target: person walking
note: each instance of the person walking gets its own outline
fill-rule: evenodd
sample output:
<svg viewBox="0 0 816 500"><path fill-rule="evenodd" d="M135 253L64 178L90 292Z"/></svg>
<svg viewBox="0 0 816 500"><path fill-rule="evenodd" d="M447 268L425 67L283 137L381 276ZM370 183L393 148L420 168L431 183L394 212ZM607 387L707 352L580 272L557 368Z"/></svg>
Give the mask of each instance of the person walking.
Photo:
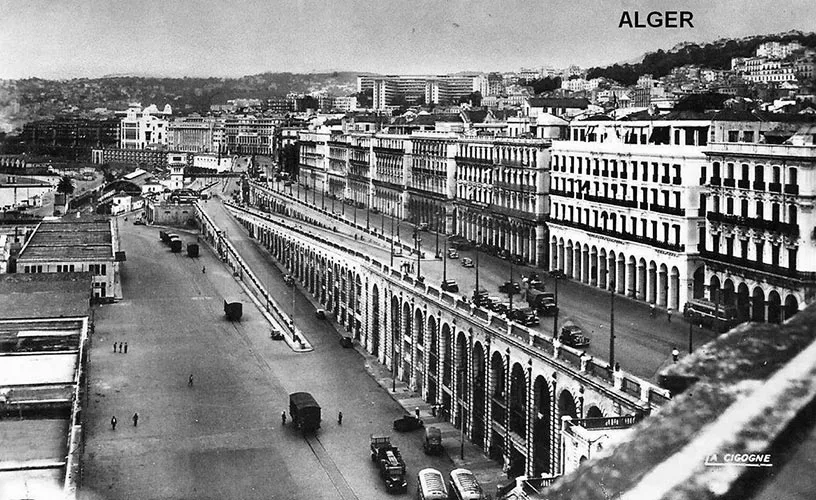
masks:
<svg viewBox="0 0 816 500"><path fill-rule="evenodd" d="M113 352L116 353L117 351L117 342L114 342L113 347Z"/></svg>
<svg viewBox="0 0 816 500"><path fill-rule="evenodd" d="M128 350L128 346L127 342L125 342L124 347L124 353L126 354Z"/></svg>
<svg viewBox="0 0 816 500"><path fill-rule="evenodd" d="M138 419L139 419L138 413L134 413L133 417L132 418L133 422L133 426L136 427L138 423Z"/></svg>
<svg viewBox="0 0 816 500"><path fill-rule="evenodd" d="M338 425L342 425L343 415L342 411L338 412Z"/></svg>
<svg viewBox="0 0 816 500"><path fill-rule="evenodd" d="M415 407L415 415L418 420L420 417L420 409L419 407Z"/></svg>
<svg viewBox="0 0 816 500"><path fill-rule="evenodd" d="M116 431L115 430L117 422L117 420L115 416L112 416L111 421L112 430Z"/></svg>
<svg viewBox="0 0 816 500"><path fill-rule="evenodd" d="M679 357L679 352L677 348L675 346L672 350L672 354L673 362L675 363L678 361Z"/></svg>
<svg viewBox="0 0 816 500"><path fill-rule="evenodd" d="M671 323L672 315L672 311L669 307L669 309L667 309L667 320L670 324Z"/></svg>
<svg viewBox="0 0 816 500"><path fill-rule="evenodd" d="M120 342L118 347L119 349L118 353L122 353L123 347L123 343Z"/></svg>
<svg viewBox="0 0 816 500"><path fill-rule="evenodd" d="M287 417L286 416L286 412L284 411L282 411L281 416L282 425L286 426L286 421Z"/></svg>
<svg viewBox="0 0 816 500"><path fill-rule="evenodd" d="M656 309L654 304L650 304L650 318L654 318L655 317Z"/></svg>
<svg viewBox="0 0 816 500"><path fill-rule="evenodd" d="M202 266L202 273L203 275L206 271L206 267L204 266Z"/></svg>
<svg viewBox="0 0 816 500"><path fill-rule="evenodd" d="M193 386L193 374L190 374L188 381L188 386L191 387Z"/></svg>

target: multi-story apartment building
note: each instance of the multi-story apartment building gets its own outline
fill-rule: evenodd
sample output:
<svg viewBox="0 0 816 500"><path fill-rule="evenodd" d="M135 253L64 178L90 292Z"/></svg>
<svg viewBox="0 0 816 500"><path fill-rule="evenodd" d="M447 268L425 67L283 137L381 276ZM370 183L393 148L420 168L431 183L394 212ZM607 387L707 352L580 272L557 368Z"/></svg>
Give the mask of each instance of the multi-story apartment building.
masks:
<svg viewBox="0 0 816 500"><path fill-rule="evenodd" d="M547 191L549 186L549 152L550 140L539 139L485 138L460 138L456 144L455 201L455 233L482 244L505 250L518 260L535 265L543 265L546 261L547 230L545 220L548 209Z"/></svg>
<svg viewBox="0 0 816 500"><path fill-rule="evenodd" d="M328 156L329 150L328 144L331 138L331 133L327 130L322 130L318 131L299 131L298 136L298 182L303 185L312 187L318 189L317 184L319 180L322 189L325 184L327 176L327 165L326 160Z"/></svg>
<svg viewBox="0 0 816 500"><path fill-rule="evenodd" d="M265 155L272 155L276 153L275 133L282 120L278 118L260 118L249 115L247 116L236 116L225 118L223 127L226 151L230 153L248 155L252 154Z"/></svg>
<svg viewBox="0 0 816 500"><path fill-rule="evenodd" d="M706 215L706 225L700 228L700 254L705 265L697 269L694 280L705 286L707 298L719 304L735 306L739 320L782 322L816 298L816 264L813 247L816 236L816 215L813 211L813 202L816 197L816 150L812 125L787 124L788 133L801 126L798 132L782 144L774 144L784 137L785 128L779 124L757 119L744 127L728 127L719 134L720 140L706 146L707 172L699 179L709 190L701 200L700 213Z"/></svg>
<svg viewBox="0 0 816 500"><path fill-rule="evenodd" d="M99 120L72 118L58 118L50 120L42 120L26 123L21 134L21 138L30 150L34 150L43 148L61 150L87 151L92 148L115 147L119 144L119 134L120 120L114 118Z"/></svg>
<svg viewBox="0 0 816 500"><path fill-rule="evenodd" d="M371 182L372 178L372 138L371 134L350 134L346 138L348 162L347 164L346 187L346 198L359 205L370 206L372 186Z"/></svg>
<svg viewBox="0 0 816 500"><path fill-rule="evenodd" d="M760 57L765 57L773 59L783 59L792 54L796 51L802 49L803 47L799 42L793 41L795 42L783 43L775 41L773 42L766 42L758 46L756 50L756 55Z"/></svg>
<svg viewBox="0 0 816 500"><path fill-rule="evenodd" d="M455 195L456 158L458 134L446 132L425 132L411 134L406 151L406 162L407 218L415 223L425 223L435 230L443 230L439 221L448 221L453 214L449 214L450 203ZM444 230L451 229L446 222Z"/></svg>
<svg viewBox="0 0 816 500"><path fill-rule="evenodd" d="M668 116L639 116L627 121L590 120L571 123L570 140L553 142L550 189L550 268L562 270L578 280L668 308L678 309L690 295L690 278L697 263L698 226L703 220L698 211L699 196L703 188L699 182L705 163L702 148L708 143L711 120L703 117L676 113Z"/></svg>
<svg viewBox="0 0 816 500"><path fill-rule="evenodd" d="M124 114L120 121L119 145L121 149L131 149L162 148L166 147L169 141L168 134L168 117L172 114L172 110L168 103L161 112L154 104L142 109L140 104L133 104L124 112L116 114Z"/></svg>
<svg viewBox="0 0 816 500"><path fill-rule="evenodd" d="M372 174L373 194L372 205L382 212L396 217L403 218L405 213L403 209L406 205L407 197L405 178L408 167L405 152L408 148L410 136L393 134L378 134L374 136L372 145L374 168Z"/></svg>
<svg viewBox="0 0 816 500"><path fill-rule="evenodd" d="M479 75L388 75L386 76L372 76L358 77L358 90L363 91L370 86L373 90L373 107L378 110L385 109L392 104L397 96L403 96L408 103L418 102L423 99L428 104L436 104L453 102L460 97L465 96L479 89Z"/></svg>
<svg viewBox="0 0 816 500"><path fill-rule="evenodd" d="M195 153L214 153L226 151L225 145L220 139L223 133L223 120L209 117L203 117L196 115L177 118L168 124L169 146L171 150Z"/></svg>
<svg viewBox="0 0 816 500"><path fill-rule="evenodd" d="M326 164L326 179L325 184L328 194L335 198L344 199L346 194L346 178L349 166L349 158L348 135L338 134L339 135L329 136L326 141L327 156L325 156Z"/></svg>
<svg viewBox="0 0 816 500"><path fill-rule="evenodd" d="M497 95L501 94L504 90L504 81L503 76L499 73L488 73L488 74L480 76L478 80L479 90L482 96Z"/></svg>

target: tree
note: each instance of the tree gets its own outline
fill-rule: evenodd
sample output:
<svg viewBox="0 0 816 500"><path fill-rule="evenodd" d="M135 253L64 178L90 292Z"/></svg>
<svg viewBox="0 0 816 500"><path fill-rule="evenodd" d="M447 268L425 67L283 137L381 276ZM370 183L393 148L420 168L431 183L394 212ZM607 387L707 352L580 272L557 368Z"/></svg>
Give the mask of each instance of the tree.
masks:
<svg viewBox="0 0 816 500"><path fill-rule="evenodd" d="M63 194L69 195L73 194L75 188L72 180L67 176L63 176L58 183L56 191Z"/></svg>

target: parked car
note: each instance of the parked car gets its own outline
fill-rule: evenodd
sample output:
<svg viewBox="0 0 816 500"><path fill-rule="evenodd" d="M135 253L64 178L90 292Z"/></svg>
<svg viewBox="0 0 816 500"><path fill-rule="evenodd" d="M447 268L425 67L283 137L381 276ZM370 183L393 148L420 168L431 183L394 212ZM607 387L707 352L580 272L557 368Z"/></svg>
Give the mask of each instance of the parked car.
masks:
<svg viewBox="0 0 816 500"><path fill-rule="evenodd" d="M275 327L273 327L270 333L270 338L273 340L284 340L284 336L282 331Z"/></svg>
<svg viewBox="0 0 816 500"><path fill-rule="evenodd" d="M489 301L489 295L486 289L481 289L479 290L474 290L472 297L473 304L480 307L486 305Z"/></svg>
<svg viewBox="0 0 816 500"><path fill-rule="evenodd" d="M562 270L558 269L554 269L549 272L549 275L554 278L558 279L562 279L566 278L566 274Z"/></svg>
<svg viewBox="0 0 816 500"><path fill-rule="evenodd" d="M518 322L525 326L534 326L539 324L539 320L535 312L532 308L525 308L521 309L514 309L508 313L508 317L512 320Z"/></svg>
<svg viewBox="0 0 816 500"><path fill-rule="evenodd" d="M347 336L342 336L340 339L340 345L344 348L350 348L353 346L352 339L351 337Z"/></svg>
<svg viewBox="0 0 816 500"><path fill-rule="evenodd" d="M467 268L474 267L474 263L472 259L467 257L465 257L461 259L461 264L462 266Z"/></svg>
<svg viewBox="0 0 816 500"><path fill-rule="evenodd" d="M423 445L423 449L426 454L441 454L444 450L442 443L442 438L440 429L436 427L430 426L425 429L425 439Z"/></svg>
<svg viewBox="0 0 816 500"><path fill-rule="evenodd" d="M575 348L584 348L590 346L590 339L585 336L582 329L575 325L566 325L563 326L559 335L559 341L565 345Z"/></svg>
<svg viewBox="0 0 816 500"><path fill-rule="evenodd" d="M514 264L518 265L522 265L526 262L525 261L523 256L519 254L513 254L515 255L511 255L510 259Z"/></svg>
<svg viewBox="0 0 816 500"><path fill-rule="evenodd" d="M448 249L448 258L453 259L458 259L459 257L458 251L455 249Z"/></svg>
<svg viewBox="0 0 816 500"><path fill-rule="evenodd" d="M420 231L428 231L429 227L429 224L425 222L424 222L417 224L417 230Z"/></svg>
<svg viewBox="0 0 816 500"><path fill-rule="evenodd" d="M510 309L510 305L509 302L504 302L497 300L493 300L489 308L498 314L507 314Z"/></svg>
<svg viewBox="0 0 816 500"><path fill-rule="evenodd" d="M413 415L407 414L398 419L394 420L393 425L393 430L400 432L406 432L416 430L423 427L424 425L423 421L415 416Z"/></svg>
<svg viewBox="0 0 816 500"><path fill-rule="evenodd" d="M295 280L293 276L288 274L284 276L284 283L291 286L292 285L294 284Z"/></svg>
<svg viewBox="0 0 816 500"><path fill-rule="evenodd" d="M321 308L322 309L316 309L315 312L315 316L319 319L325 319L326 316L325 311L325 310Z"/></svg>
<svg viewBox="0 0 816 500"><path fill-rule="evenodd" d="M458 285L455 280L446 280L442 281L441 286L441 287L443 291L445 291L455 293L459 291L459 289Z"/></svg>
<svg viewBox="0 0 816 500"><path fill-rule="evenodd" d="M498 289L500 293L511 294L516 294L520 292L521 288L518 282L512 282L508 281L500 285Z"/></svg>

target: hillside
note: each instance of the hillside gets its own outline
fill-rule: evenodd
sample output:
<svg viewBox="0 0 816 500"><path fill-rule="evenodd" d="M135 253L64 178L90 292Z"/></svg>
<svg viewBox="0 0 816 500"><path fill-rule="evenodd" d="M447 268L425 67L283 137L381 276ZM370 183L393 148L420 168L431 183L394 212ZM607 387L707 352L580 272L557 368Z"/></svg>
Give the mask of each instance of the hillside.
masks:
<svg viewBox="0 0 816 500"><path fill-rule="evenodd" d="M731 59L735 57L749 57L754 55L757 47L763 43L773 41L787 42L796 41L807 47L816 47L816 33L804 33L797 31L776 34L751 36L739 39L722 39L703 45L687 42L679 44L667 51L660 50L645 54L641 62L633 64L616 64L605 67L593 67L588 71L587 78L605 77L626 85L633 85L642 74L651 74L656 78L669 74L673 68L689 64L715 69L730 69Z"/></svg>
<svg viewBox="0 0 816 500"><path fill-rule="evenodd" d="M224 104L228 99L241 98L267 99L274 96L285 96L288 92L307 93L323 90L335 95L346 95L356 92L356 72L333 72L309 74L283 73L266 73L235 78L168 78L124 75L89 79L49 80L34 78L15 80L0 80L0 130L10 130L28 121L51 117L66 112L83 114L97 108L106 108L110 110L125 109L130 102L139 102L145 105L156 103L160 108L169 103L178 113L207 112L212 104Z"/></svg>

